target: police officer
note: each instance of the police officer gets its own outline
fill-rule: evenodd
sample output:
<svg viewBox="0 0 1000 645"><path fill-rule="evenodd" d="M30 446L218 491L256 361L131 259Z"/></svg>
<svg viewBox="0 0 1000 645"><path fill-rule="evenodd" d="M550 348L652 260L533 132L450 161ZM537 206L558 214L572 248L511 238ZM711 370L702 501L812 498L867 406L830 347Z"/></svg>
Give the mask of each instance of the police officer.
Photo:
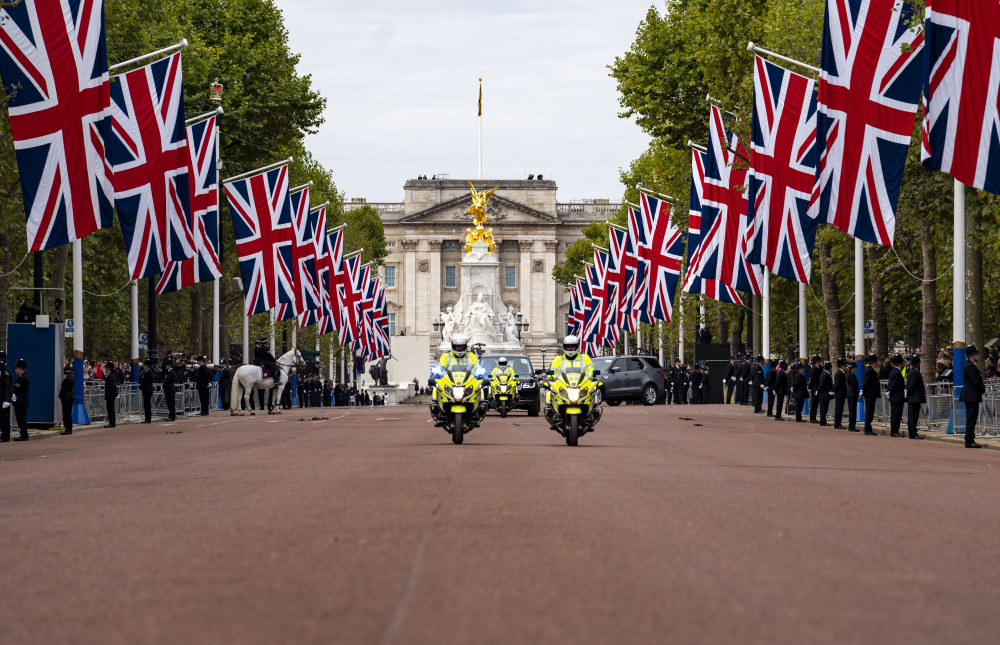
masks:
<svg viewBox="0 0 1000 645"><path fill-rule="evenodd" d="M769 363L769 368L765 376L764 385L764 390L768 395L768 406L766 416L773 417L775 394L775 386L777 382L777 371L778 361L772 358Z"/></svg>
<svg viewBox="0 0 1000 645"><path fill-rule="evenodd" d="M735 400L736 404L743 405L743 394L745 389L744 372L744 363L745 365L744 355L741 353L737 355L737 362L734 369L735 377Z"/></svg>
<svg viewBox="0 0 1000 645"><path fill-rule="evenodd" d="M982 394L986 391L981 374L975 361L979 352L975 345L970 345L966 351L967 360L963 370L964 385L959 399L965 404L966 412L965 448L980 448L983 447L975 442L975 428L978 418L979 406L982 400Z"/></svg>
<svg viewBox="0 0 1000 645"><path fill-rule="evenodd" d="M692 369L690 376L691 392L691 404L700 404L701 402L703 375L698 364L695 364Z"/></svg>
<svg viewBox="0 0 1000 645"><path fill-rule="evenodd" d="M844 429L842 423L844 408L847 396L847 361L843 358L837 358L837 369L833 379L833 394L835 403L834 416L834 423L833 427L836 429Z"/></svg>
<svg viewBox="0 0 1000 645"><path fill-rule="evenodd" d="M200 416L209 416L209 403L210 399L209 394L210 384L212 380L212 376L209 368L206 363L206 357L200 354L197 358L198 367L195 372L195 382L200 401Z"/></svg>
<svg viewBox="0 0 1000 645"><path fill-rule="evenodd" d="M874 416L876 403L881 394L881 386L878 373L876 369L878 362L878 357L874 354L870 354L866 360L867 366L864 373L862 384L862 395L864 399L865 409L864 434L874 436L875 434L872 428L872 421Z"/></svg>
<svg viewBox="0 0 1000 645"><path fill-rule="evenodd" d="M832 377L830 373L832 366L830 362L825 362L821 367L821 372L817 382L815 396L817 401L819 425L824 426L828 426L827 417L830 399L833 394L833 384Z"/></svg>
<svg viewBox="0 0 1000 645"><path fill-rule="evenodd" d="M792 396L795 401L796 422L806 422L802 417L803 408L809 392L807 380L804 373L805 369L805 365L800 362L796 362L793 366L792 391Z"/></svg>
<svg viewBox="0 0 1000 645"><path fill-rule="evenodd" d="M849 421L847 429L851 432L857 432L859 431L856 425L857 419L857 405L860 389L858 380L855 372L857 366L855 361L850 361L847 366L848 370L845 376L847 391L846 402Z"/></svg>
<svg viewBox="0 0 1000 645"><path fill-rule="evenodd" d="M61 404L64 429L59 433L62 435L71 435L73 431L72 410L74 399L74 392L75 380L73 376L73 366L67 365L63 369L64 374L64 378L61 384L58 396Z"/></svg>
<svg viewBox="0 0 1000 645"><path fill-rule="evenodd" d="M901 369L904 361L901 355L896 354L891 358L892 366L888 378L887 388L885 395L887 396L890 408L890 436L895 437L901 437L900 430L903 408L905 400L905 384Z"/></svg>
<svg viewBox="0 0 1000 645"><path fill-rule="evenodd" d="M105 364L104 375L104 395L107 417L107 422L104 427L107 428L115 428L116 422L116 413L118 389L118 381L113 362L109 361Z"/></svg>
<svg viewBox="0 0 1000 645"><path fill-rule="evenodd" d="M175 388L177 380L177 375L174 366L174 361L172 357L168 357L164 362L163 394L168 412L167 422L175 421L176 417L176 411Z"/></svg>
<svg viewBox="0 0 1000 645"><path fill-rule="evenodd" d="M763 395L765 387L764 383L765 377L763 367L765 363L765 359L762 355L758 355L752 368L751 377L751 393L754 413L763 413Z"/></svg>
<svg viewBox="0 0 1000 645"><path fill-rule="evenodd" d="M783 360L776 365L773 392L774 394L775 412L774 421L783 421L782 414L785 400L789 392L789 383L787 375L788 364Z"/></svg>
<svg viewBox="0 0 1000 645"><path fill-rule="evenodd" d="M0 401L2 401L2 408L0 408L0 442L6 442L10 441L10 433L11 429L10 416L11 398L13 391L12 384L13 378L7 364L7 357L6 352L0 351Z"/></svg>
<svg viewBox="0 0 1000 645"><path fill-rule="evenodd" d="M28 376L26 361L20 357L15 364L15 372L17 376L12 385L13 392L11 396L12 405L14 409L14 415L19 431L19 436L13 441L29 441L27 426L27 412L30 405L30 380Z"/></svg>
<svg viewBox="0 0 1000 645"><path fill-rule="evenodd" d="M147 424L151 423L151 415L152 407L151 403L154 387L154 377L153 362L147 358L142 365L142 371L139 382L139 389L142 395L144 415L144 420L142 423Z"/></svg>
<svg viewBox="0 0 1000 645"><path fill-rule="evenodd" d="M818 355L814 355L811 360L811 366L807 375L807 384L810 396L809 407L809 419L810 423L817 423L818 404L816 392L818 392L818 382L823 370L822 367L822 357Z"/></svg>
<svg viewBox="0 0 1000 645"><path fill-rule="evenodd" d="M223 359L222 364L218 367L219 371L218 390L221 408L225 410L230 408L231 382L229 368L232 364L232 359Z"/></svg>
<svg viewBox="0 0 1000 645"><path fill-rule="evenodd" d="M731 404L736 383L736 355L730 355L724 376L725 390L725 404Z"/></svg>
<svg viewBox="0 0 1000 645"><path fill-rule="evenodd" d="M690 383L688 373L678 357L673 377L674 385L674 399L675 403L684 404L688 404L687 397L688 387Z"/></svg>
<svg viewBox="0 0 1000 645"><path fill-rule="evenodd" d="M910 359L910 367L907 371L905 395L908 407L907 414L908 439L921 440L925 438L917 433L917 424L922 404L926 403L926 395L924 383L920 369L920 355L913 355Z"/></svg>

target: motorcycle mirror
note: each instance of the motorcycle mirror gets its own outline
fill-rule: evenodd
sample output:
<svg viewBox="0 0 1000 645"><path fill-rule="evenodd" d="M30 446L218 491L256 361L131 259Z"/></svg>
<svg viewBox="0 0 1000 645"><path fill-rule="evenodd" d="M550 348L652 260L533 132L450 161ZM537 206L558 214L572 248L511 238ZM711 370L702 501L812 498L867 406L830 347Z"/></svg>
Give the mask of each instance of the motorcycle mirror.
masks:
<svg viewBox="0 0 1000 645"><path fill-rule="evenodd" d="M553 376L555 372L554 371L550 369L551 370L546 370L545 374L548 376Z"/></svg>
<svg viewBox="0 0 1000 645"><path fill-rule="evenodd" d="M595 375L593 376L598 376L602 373L601 372L600 370L594 370L593 374Z"/></svg>

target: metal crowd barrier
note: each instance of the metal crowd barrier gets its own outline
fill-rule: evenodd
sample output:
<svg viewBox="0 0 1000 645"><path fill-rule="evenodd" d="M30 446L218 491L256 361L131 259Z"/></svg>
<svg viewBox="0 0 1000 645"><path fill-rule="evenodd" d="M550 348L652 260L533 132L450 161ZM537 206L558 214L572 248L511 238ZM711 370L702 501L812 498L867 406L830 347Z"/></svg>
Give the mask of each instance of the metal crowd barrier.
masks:
<svg viewBox="0 0 1000 645"><path fill-rule="evenodd" d="M128 382L119 386L119 396L115 399L116 411L116 422L139 422L144 420L144 413L142 395L135 383ZM88 381L85 385L84 403L92 423L107 420L106 406L104 396L105 387L103 381ZM177 386L175 393L175 415L180 416L196 416L201 413L200 400L195 383L187 382ZM165 418L169 415L164 397L162 384L155 384L151 402L151 417L156 418ZM216 409L218 405L218 383L211 383L209 390L209 409Z"/></svg>

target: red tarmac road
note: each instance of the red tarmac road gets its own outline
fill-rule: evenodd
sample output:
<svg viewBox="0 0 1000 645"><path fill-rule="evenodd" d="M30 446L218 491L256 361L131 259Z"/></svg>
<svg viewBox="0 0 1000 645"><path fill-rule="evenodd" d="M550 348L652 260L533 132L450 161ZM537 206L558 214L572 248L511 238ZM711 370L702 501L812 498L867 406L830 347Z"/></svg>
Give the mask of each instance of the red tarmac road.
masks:
<svg viewBox="0 0 1000 645"><path fill-rule="evenodd" d="M608 408L599 429L571 449L539 419L490 417L459 446L427 420L426 408L395 407L294 411L275 417L190 419L171 424L135 425L0 446L0 533L5 549L0 568L0 643L196 644L471 643L986 643L1000 640L1000 456L993 450L972 451L942 443L873 437L794 423L777 424L734 407L628 407Z"/></svg>

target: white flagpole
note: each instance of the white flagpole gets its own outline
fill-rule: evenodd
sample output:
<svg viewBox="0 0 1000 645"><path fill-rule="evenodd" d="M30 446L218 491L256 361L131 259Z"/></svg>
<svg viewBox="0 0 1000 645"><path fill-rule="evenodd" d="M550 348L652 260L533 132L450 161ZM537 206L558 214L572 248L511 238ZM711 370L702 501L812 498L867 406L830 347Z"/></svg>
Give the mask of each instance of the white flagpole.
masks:
<svg viewBox="0 0 1000 645"><path fill-rule="evenodd" d="M213 307L212 340L212 357L214 365L218 365L221 359L220 346L220 277L213 281ZM221 207L222 201L221 184L218 180L218 175L222 170L221 151L221 128L217 127L216 145L217 185L216 231L221 231ZM217 113L221 115L223 111L221 106L217 108Z"/></svg>
<svg viewBox="0 0 1000 645"><path fill-rule="evenodd" d="M965 185L956 179L954 183L954 261L953 278L953 381L955 397L959 397L964 384L963 368L966 358L966 262L965 257L966 235L966 204ZM953 431L958 434L959 428L955 427ZM928 360L933 355L927 355Z"/></svg>
<svg viewBox="0 0 1000 645"><path fill-rule="evenodd" d="M254 170L243 173L223 180L222 183L226 184L248 177L256 175L293 162L294 158L290 156L286 159L263 166Z"/></svg>
<svg viewBox="0 0 1000 645"><path fill-rule="evenodd" d="M766 360L770 360L770 272L765 271L764 276L762 306L762 341L761 354Z"/></svg>
<svg viewBox="0 0 1000 645"><path fill-rule="evenodd" d="M808 354L807 331L806 291L806 284L800 282L798 285L798 324L799 346L799 358L801 362L806 363Z"/></svg>
<svg viewBox="0 0 1000 645"><path fill-rule="evenodd" d="M137 281L133 281L130 288L130 310L131 322L130 326L131 346L131 371L133 379L138 383L139 343L139 326L138 303L138 285Z"/></svg>
<svg viewBox="0 0 1000 645"><path fill-rule="evenodd" d="M189 44L186 38L174 45L127 60L109 67L109 72L115 72L128 66L143 61L162 55L169 54L181 49L187 48Z"/></svg>
<svg viewBox="0 0 1000 645"><path fill-rule="evenodd" d="M78 239L72 242L73 268L73 308L74 330L73 340L74 358L74 401L72 415L74 425L90 425L90 420L85 406L84 393L84 376L83 372L84 354L83 292L82 285L82 240Z"/></svg>
<svg viewBox="0 0 1000 645"><path fill-rule="evenodd" d="M275 329L276 321L276 308L272 308L268 313L269 319L269 345L272 356L276 351Z"/></svg>
<svg viewBox="0 0 1000 645"><path fill-rule="evenodd" d="M684 311L682 301L679 301L678 332L679 330L678 345L678 358L684 363L684 358ZM663 364L664 357L661 350L661 367Z"/></svg>

